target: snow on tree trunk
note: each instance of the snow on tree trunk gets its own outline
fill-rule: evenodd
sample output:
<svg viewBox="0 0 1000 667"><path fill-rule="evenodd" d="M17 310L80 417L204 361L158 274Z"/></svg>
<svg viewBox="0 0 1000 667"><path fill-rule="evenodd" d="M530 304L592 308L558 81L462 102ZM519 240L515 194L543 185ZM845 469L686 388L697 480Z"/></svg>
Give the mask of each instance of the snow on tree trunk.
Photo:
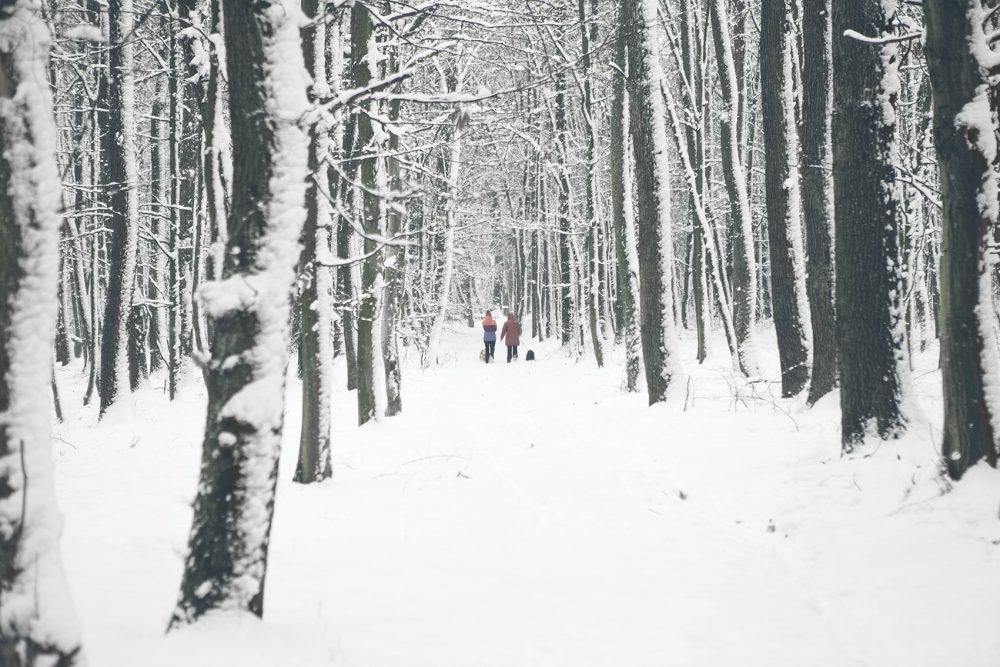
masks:
<svg viewBox="0 0 1000 667"><path fill-rule="evenodd" d="M941 357L944 403L942 455L950 477L958 480L971 465L984 458L993 467L997 462L997 435L1000 430L1000 372L994 330L996 318L992 301L995 246L994 237L998 223L997 139L990 101L990 83L983 73L1000 71L1000 60L990 48L983 31L986 11L979 0L962 0L959 10L952 1L924 0L927 36L926 50L934 101L934 136L938 159L943 209L941 269Z"/></svg>
<svg viewBox="0 0 1000 667"><path fill-rule="evenodd" d="M794 44L792 20L788 0L762 0L760 54L762 111L764 126L766 199L773 316L779 351L783 397L795 396L805 387L809 377L809 331L806 321L809 316L809 308L806 299L804 257L801 234L801 206L797 168L798 150L792 58L791 53Z"/></svg>
<svg viewBox="0 0 1000 667"><path fill-rule="evenodd" d="M748 189L738 140L740 99L726 4L726 0L712 0L710 9L723 106L720 112L720 143L723 171L730 203L732 242L734 326L740 369L745 375L756 375L759 371L755 348L754 309L758 290L753 243L753 224Z"/></svg>
<svg viewBox="0 0 1000 667"><path fill-rule="evenodd" d="M48 78L49 32L38 15L41 3L36 0L19 0L0 9L0 219L0 663L6 667L82 664L78 623L65 578L59 547L62 520L56 505L51 448L51 393L52 342L56 325L61 192L60 177L56 162L56 136Z"/></svg>
<svg viewBox="0 0 1000 667"><path fill-rule="evenodd" d="M642 352L650 404L666 400L668 389L680 374L672 301L673 261L667 133L664 120L666 115L661 92L664 80L655 33L657 5L653 0L624 0L622 5L629 34L627 39L629 66L630 120L634 146L638 197L637 242L640 267L640 308Z"/></svg>
<svg viewBox="0 0 1000 667"><path fill-rule="evenodd" d="M451 140L447 187L448 191L446 207L443 262L442 275L436 301L437 307L430 335L425 365L438 364L440 344L449 305L451 288L454 273L455 231L461 172L461 155L465 118L464 112L460 106L456 111L455 127Z"/></svg>
<svg viewBox="0 0 1000 667"><path fill-rule="evenodd" d="M112 246L109 261L108 296L104 316L104 336L101 364L101 414L130 390L129 351L129 326L135 283L138 250L139 214L138 188L139 182L136 153L136 127L134 113L136 106L134 73L135 67L133 30L135 10L132 0L109 0L108 7L111 43L116 46L109 51L110 86L111 96L106 160L111 216L108 223L112 231Z"/></svg>
<svg viewBox="0 0 1000 667"><path fill-rule="evenodd" d="M261 616L277 467L283 424L290 308L305 214L304 203L308 165L308 135L300 125L307 110L306 77L300 45L299 24L302 18L295 0L262 0L252 4L239 0L226 0L224 7L231 108L240 112L233 114L234 181L225 272L222 280L205 283L198 294L206 314L215 322L210 359L205 361L208 407L199 486L180 596L170 625L190 623L212 609L245 610Z"/></svg>
<svg viewBox="0 0 1000 667"><path fill-rule="evenodd" d="M848 452L872 433L883 439L899 436L906 426L903 411L905 348L901 309L901 269L898 242L898 192L895 169L899 162L895 136L896 124L895 102L899 92L898 48L893 42L871 43L867 38L879 40L892 36L896 8L894 0L862 0L856 3L834 2L832 11L834 42L834 81L833 160L835 191L836 322L842 420L842 445Z"/></svg>
<svg viewBox="0 0 1000 667"><path fill-rule="evenodd" d="M637 305L638 293L638 262L635 243L631 140L629 128L629 103L625 88L625 79L628 68L626 53L627 32L624 28L627 17L619 5L618 19L619 23L615 41L615 64L619 71L614 74L612 109L610 116L610 177L611 213L618 277L617 317L625 349L625 374L623 386L626 392L637 392L641 365L639 332L640 328Z"/></svg>
<svg viewBox="0 0 1000 667"><path fill-rule="evenodd" d="M309 179L306 194L306 215L301 266L305 275L299 302L300 345L299 350L302 381L302 410L298 460L293 481L304 483L320 482L331 475L331 416L333 360L332 339L332 271L320 261L330 254L330 228L332 217L326 193L321 189L327 182L324 171L328 168L325 156L329 154L331 129L328 114L317 111L312 120L309 160ZM312 70L313 82L311 92L314 101L328 97L326 57L326 26L321 17L302 30L303 53L306 66ZM319 7L319 0L308 0L301 5L307 17L316 19Z"/></svg>

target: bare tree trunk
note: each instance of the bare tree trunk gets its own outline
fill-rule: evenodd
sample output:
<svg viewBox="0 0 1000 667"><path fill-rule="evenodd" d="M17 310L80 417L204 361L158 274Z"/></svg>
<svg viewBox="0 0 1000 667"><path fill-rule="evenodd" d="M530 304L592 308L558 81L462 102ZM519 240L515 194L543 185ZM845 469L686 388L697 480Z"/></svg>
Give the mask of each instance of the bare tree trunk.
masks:
<svg viewBox="0 0 1000 667"><path fill-rule="evenodd" d="M772 306L782 374L782 396L792 397L804 389L809 377L809 340L806 320L809 316L805 290L804 260L801 235L801 206L797 168L798 156L797 130L794 117L793 76L791 53L793 46L793 29L788 0L763 0L761 19L761 91L765 141L765 176L767 196L767 220L770 260Z"/></svg>
<svg viewBox="0 0 1000 667"><path fill-rule="evenodd" d="M844 33L848 31L879 38L892 34L892 0L861 0L856 3L833 3L834 77L833 161L835 184L835 236L837 340L841 398L843 448L848 451L863 442L873 423L881 439L896 437L905 430L906 419L902 412L904 342L899 310L901 289L895 170L898 155L895 143L895 107L898 53L895 44L869 44Z"/></svg>
<svg viewBox="0 0 1000 667"><path fill-rule="evenodd" d="M837 357L834 308L834 272L832 252L833 240L834 200L832 166L831 108L832 104L831 0L803 0L803 31L804 59L803 63L802 182L803 217L806 231L807 249L807 288L810 306L813 348L811 379L807 402L811 405L835 388L837 381Z"/></svg>

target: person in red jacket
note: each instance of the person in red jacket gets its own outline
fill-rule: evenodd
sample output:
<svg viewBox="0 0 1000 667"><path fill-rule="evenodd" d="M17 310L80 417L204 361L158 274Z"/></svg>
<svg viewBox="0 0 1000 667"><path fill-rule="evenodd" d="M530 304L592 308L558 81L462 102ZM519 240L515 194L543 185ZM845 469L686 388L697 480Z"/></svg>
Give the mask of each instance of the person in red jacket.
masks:
<svg viewBox="0 0 1000 667"><path fill-rule="evenodd" d="M512 359L517 360L518 356L518 349L520 336L522 332L521 326L512 312L509 312L506 320L502 328L500 337L501 341L506 341L507 349L507 363L510 363Z"/></svg>

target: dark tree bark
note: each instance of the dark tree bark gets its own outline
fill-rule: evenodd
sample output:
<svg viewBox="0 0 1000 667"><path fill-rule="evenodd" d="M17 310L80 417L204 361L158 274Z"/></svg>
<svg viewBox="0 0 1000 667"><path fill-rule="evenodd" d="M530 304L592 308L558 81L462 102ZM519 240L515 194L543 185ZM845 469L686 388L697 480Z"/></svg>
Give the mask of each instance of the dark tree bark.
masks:
<svg viewBox="0 0 1000 667"><path fill-rule="evenodd" d="M375 328L378 323L379 288L376 284L382 258L377 252L376 241L371 238L379 233L380 217L376 175L377 161L376 149L372 144L374 133L371 118L367 111L372 102L366 102L356 117L355 151L363 187L361 212L363 228L366 234L363 245L366 258L362 264L362 280L360 302L357 319L357 376L358 424L363 424L374 418L376 411L375 380ZM367 58L369 40L372 34L372 23L368 7L358 2L351 9L352 88L363 89L371 83L373 76Z"/></svg>
<svg viewBox="0 0 1000 667"><path fill-rule="evenodd" d="M640 267L639 302L643 361L650 404L666 400L667 388L678 373L672 302L672 241L670 223L669 175L667 168L667 138L661 90L663 79L653 42L655 11L642 0L623 0L621 29L627 31L625 39L629 64L628 81L630 108L630 127L635 153L635 167L637 191L637 241Z"/></svg>
<svg viewBox="0 0 1000 667"><path fill-rule="evenodd" d="M861 0L852 3L834 2L833 9L834 114L833 123L833 161L835 188L836 327L841 397L843 448L849 451L863 441L872 421L881 439L899 436L906 422L901 411L903 339L899 317L901 283L898 244L897 198L894 182L895 91L884 89L882 83L896 76L896 46L869 44L844 34L848 29L876 39L893 31L883 0Z"/></svg>
<svg viewBox="0 0 1000 667"><path fill-rule="evenodd" d="M630 247L631 235L625 226L632 224L632 181L625 172L632 169L627 149L630 139L626 120L629 109L626 92L626 78L628 70L627 47L626 43L627 31L622 28L628 17L624 15L623 7L619 5L619 28L616 35L614 61L617 67L612 84L613 96L610 118L610 170L611 218L617 269L617 290L618 328L624 341L626 354L625 389L630 392L639 391L638 380L641 369L639 320L637 309L638 295L632 290L639 277L632 274L628 255L637 251Z"/></svg>
<svg viewBox="0 0 1000 667"><path fill-rule="evenodd" d="M261 615L278 458L282 434L291 299L299 257L307 172L308 136L298 125L307 108L305 71L302 64L297 23L289 12L277 11L280 0L225 0L223 7L227 51L230 108L240 111L232 114L234 161L233 199L228 224L229 237L223 279L204 284L199 294L206 313L214 322L211 356L205 370L208 404L198 494L179 599L171 621L172 627L195 621L210 610L223 608Z"/></svg>
<svg viewBox="0 0 1000 667"><path fill-rule="evenodd" d="M803 93L802 152L802 186L803 214L807 244L807 290L810 304L813 359L808 404L813 404L833 389L837 381L837 358L834 304L834 279L832 251L833 239L833 184L831 158L832 61L830 12L832 0L804 0L802 21L804 53L802 81Z"/></svg>
<svg viewBox="0 0 1000 667"><path fill-rule="evenodd" d="M560 285L558 289L561 317L561 341L564 346L569 345L573 337L573 318L574 303L570 254L571 255L572 232L570 216L570 183L567 171L568 149L568 133L566 99L566 85L565 74L559 73L556 79L555 110L555 128L558 146L558 172L557 179L559 184L557 217L558 223L557 235L559 242L558 248Z"/></svg>
<svg viewBox="0 0 1000 667"><path fill-rule="evenodd" d="M109 51L109 104L108 125L102 148L102 168L104 183L109 191L109 217L107 224L111 231L111 247L109 261L107 295L104 318L100 381L100 411L102 415L119 397L120 393L129 391L130 376L129 349L131 329L129 323L134 291L138 246L138 227L135 173L128 165L135 163L134 148L135 128L131 117L135 105L133 76L133 45L130 40L133 21L132 0L109 0L108 7L109 34L112 47Z"/></svg>
<svg viewBox="0 0 1000 667"><path fill-rule="evenodd" d="M769 245L773 317L777 338L782 377L782 396L791 397L802 391L809 379L809 346L805 320L809 315L805 297L802 270L801 223L801 206L796 168L798 142L793 110L791 50L793 46L792 25L787 0L762 0L760 53L762 109L764 128L767 224Z"/></svg>
<svg viewBox="0 0 1000 667"><path fill-rule="evenodd" d="M299 298L299 356L302 381L302 411L298 459L293 481L304 483L320 482L331 475L331 393L332 335L329 311L332 295L329 291L329 269L318 262L318 251L329 251L331 222L324 194L320 189L320 183L328 182L325 172L327 161L321 159L322 151L328 147L329 123L322 117L316 119L311 128L309 155L309 177L306 193L306 215L303 233L303 250L300 264L303 284ZM314 74L311 95L314 104L319 91L326 91L325 25L317 23L319 0L302 0L303 13L314 22L302 29L302 48L306 68Z"/></svg>
<svg viewBox="0 0 1000 667"><path fill-rule="evenodd" d="M950 477L958 480L970 466L983 459L995 468L997 461L996 405L988 400L990 385L998 382L993 335L990 255L996 230L997 168L983 148L995 140L982 135L994 132L992 124L976 124L974 120L992 118L988 96L990 86L972 48L984 49L982 27L974 25L984 11L979 0L954 1L924 0L927 58L933 92L935 145L937 150L943 209L941 261L941 361L944 402L942 455Z"/></svg>

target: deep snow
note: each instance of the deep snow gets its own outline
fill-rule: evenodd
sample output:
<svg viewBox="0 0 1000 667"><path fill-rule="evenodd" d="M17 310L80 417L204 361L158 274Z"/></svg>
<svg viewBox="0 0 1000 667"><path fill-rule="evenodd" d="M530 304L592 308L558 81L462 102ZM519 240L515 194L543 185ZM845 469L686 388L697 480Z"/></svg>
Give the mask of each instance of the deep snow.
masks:
<svg viewBox="0 0 1000 667"><path fill-rule="evenodd" d="M178 591L198 469L205 392L193 376L172 405L157 386L135 393L132 409L117 410L97 426L93 409L78 407L85 380L76 367L60 373L68 422L56 427L57 491L66 519L63 550L91 664L106 667L145 665L276 665L524 667L747 665L995 666L1000 663L1000 473L980 465L948 493L936 470L940 396L935 352L919 356L913 384L921 418L903 441L870 446L847 459L839 457L837 396L830 396L813 409L777 398L778 385L737 380L721 339L705 366L685 362L689 382L670 405L649 408L643 395L622 395L620 365L598 371L590 357L571 359L552 344L526 343L539 360L487 366L478 362L479 332L454 326L441 343L446 364L423 372L411 351L404 370L404 415L357 429L354 398L344 390L339 360L334 412L334 477L320 486L293 485L299 419L298 382L291 381L263 618L214 617L166 637L164 631ZM683 340L685 360L693 359L692 341ZM761 361L775 359L774 349L764 349ZM761 331L758 341L773 341L773 332Z"/></svg>

